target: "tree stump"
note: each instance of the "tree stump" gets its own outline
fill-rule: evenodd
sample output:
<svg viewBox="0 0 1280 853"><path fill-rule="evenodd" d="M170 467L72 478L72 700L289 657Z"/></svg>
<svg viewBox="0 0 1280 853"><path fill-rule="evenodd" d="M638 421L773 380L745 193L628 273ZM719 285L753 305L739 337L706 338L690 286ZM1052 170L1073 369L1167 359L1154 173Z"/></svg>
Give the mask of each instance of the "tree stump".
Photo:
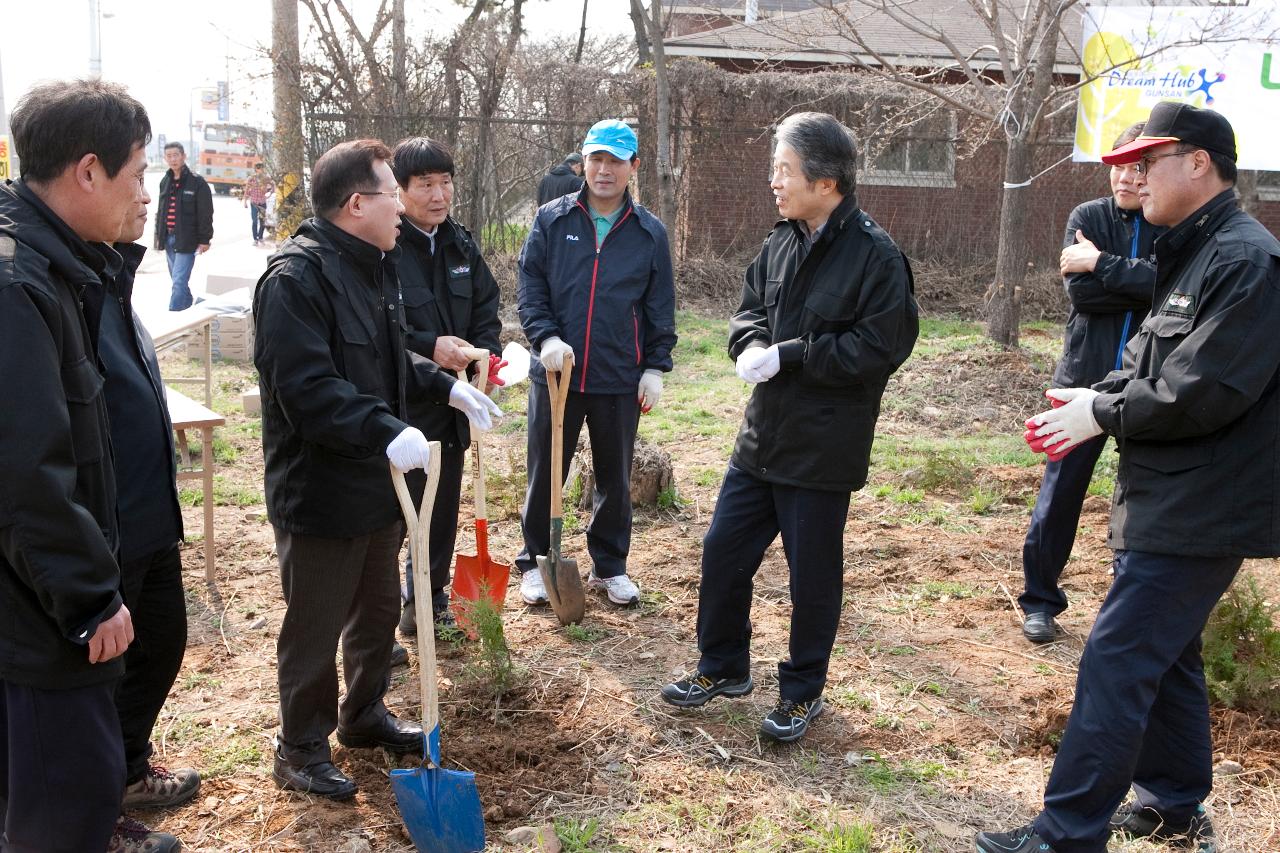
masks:
<svg viewBox="0 0 1280 853"><path fill-rule="evenodd" d="M633 454L631 481L631 502L633 506L652 506L658 504L658 496L674 487L674 477L670 456L665 451L637 436ZM592 509L594 486L594 472L588 438L584 429L573 458L566 492L576 494L578 510L586 512Z"/></svg>

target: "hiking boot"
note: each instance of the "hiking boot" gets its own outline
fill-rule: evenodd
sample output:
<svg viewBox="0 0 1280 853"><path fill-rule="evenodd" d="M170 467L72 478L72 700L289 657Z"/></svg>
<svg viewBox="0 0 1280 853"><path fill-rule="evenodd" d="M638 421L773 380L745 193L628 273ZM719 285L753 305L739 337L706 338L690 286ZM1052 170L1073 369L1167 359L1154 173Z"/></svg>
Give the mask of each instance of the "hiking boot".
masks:
<svg viewBox="0 0 1280 853"><path fill-rule="evenodd" d="M740 678L714 678L697 671L689 677L664 686L661 691L662 698L670 704L684 708L700 707L716 696L740 697L751 693L754 685L749 674Z"/></svg>
<svg viewBox="0 0 1280 853"><path fill-rule="evenodd" d="M604 592L612 603L621 606L629 606L638 603L640 594L637 585L625 574L604 578L600 578L596 576L593 569L589 574L587 584L588 589Z"/></svg>
<svg viewBox="0 0 1280 853"><path fill-rule="evenodd" d="M526 605L539 605L549 603L549 598L539 569L532 569L521 573L520 590L522 599Z"/></svg>
<svg viewBox="0 0 1280 853"><path fill-rule="evenodd" d="M390 667L394 668L408 664L408 652L406 648L398 642L393 641L393 645L390 658Z"/></svg>
<svg viewBox="0 0 1280 853"><path fill-rule="evenodd" d="M436 638L444 642L450 642L461 638L465 636L458 625L454 614L448 607L434 612L433 619Z"/></svg>
<svg viewBox="0 0 1280 853"><path fill-rule="evenodd" d="M160 765L149 765L141 779L125 788L122 807L126 809L141 808L160 808L176 806L193 798L199 789L200 779L198 772L193 769L180 769L172 772Z"/></svg>
<svg viewBox="0 0 1280 853"><path fill-rule="evenodd" d="M1179 821L1166 820L1153 808L1139 806L1133 801L1121 804L1110 820L1110 828L1114 832L1134 837L1149 837L1156 840L1172 843L1176 846L1194 849L1199 853L1213 853L1217 850L1215 832L1210 819L1201 804L1189 818Z"/></svg>
<svg viewBox="0 0 1280 853"><path fill-rule="evenodd" d="M1028 614L1024 619L1022 630L1025 637L1032 642L1038 644L1045 644L1055 641L1060 630L1051 614L1038 612Z"/></svg>
<svg viewBox="0 0 1280 853"><path fill-rule="evenodd" d="M759 732L764 736L777 742L788 743L801 739L807 731L810 722L820 715L824 706L823 699L819 697L809 701L800 703L781 698L776 707L762 722Z"/></svg>
<svg viewBox="0 0 1280 853"><path fill-rule="evenodd" d="M171 853L182 849L180 841L171 834L153 831L141 822L122 815L117 821L107 849L107 853Z"/></svg>
<svg viewBox="0 0 1280 853"><path fill-rule="evenodd" d="M980 832L976 838L976 853L1054 853L1054 849L1035 832L1034 826L1029 825L1007 832Z"/></svg>

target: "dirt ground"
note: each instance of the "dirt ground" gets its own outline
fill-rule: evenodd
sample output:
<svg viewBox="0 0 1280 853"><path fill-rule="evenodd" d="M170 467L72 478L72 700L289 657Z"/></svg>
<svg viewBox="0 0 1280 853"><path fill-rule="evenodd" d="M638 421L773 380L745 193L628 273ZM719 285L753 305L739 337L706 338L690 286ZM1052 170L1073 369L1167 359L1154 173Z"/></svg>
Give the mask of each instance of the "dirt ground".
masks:
<svg viewBox="0 0 1280 853"><path fill-rule="evenodd" d="M701 540L711 515L729 444L722 431L661 442L672 459L680 500L637 511L629 568L645 593L635 609L618 609L591 595L582 628L560 629L549 610L524 608L513 582L507 596L505 630L521 675L498 707L469 674L467 644L439 646L445 763L475 772L492 850L523 849L505 839L517 827L557 824L566 850L685 851L968 851L977 829L1013 827L1034 814L1070 704L1080 649L1108 583L1107 499L1093 495L1085 505L1079 540L1063 581L1070 597L1063 641L1039 649L1022 640L1014 600L1021 585L1020 548L1041 470L1023 460L991 462L950 486L945 476L912 493L919 472L893 470L892 451L878 452L871 484L853 497L846 534L845 603L826 693L828 709L798 746L762 744L756 726L776 700L776 662L785 655L791 609L781 545L770 549L756 582L753 610L754 694L680 712L658 699L658 688L696 663L694 635ZM272 534L264 512L259 422L231 403L254 379L249 365L219 364L218 397L229 424L220 430L216 587L205 586L199 507L185 508L189 544L184 547L191 637L182 671L155 733L157 760L170 767L198 767L206 779L193 803L137 816L200 851L411 851L387 782L390 768L416 764L375 751L335 748L335 761L361 788L346 805L280 792L270 780L272 739L277 723L275 643L283 612ZM982 346L934 347L912 359L890 386L878 431L889 448L947 436L1011 434L1036 410L1051 364L1032 331L1029 350L1004 354ZM1280 768L1280 736L1272 722L1221 709L1214 711L1215 744L1243 773L1219 777L1210 805L1226 851L1280 851L1275 781ZM489 440L492 550L508 564L519 548L518 502L524 478L520 392L503 404L513 412ZM395 673L387 704L402 717L419 715L416 658ZM744 391L736 402L717 402L709 414L732 425L740 416ZM586 571L589 562L582 533L574 530L564 545ZM870 845L854 846L846 829L856 823L871 828ZM1277 576L1273 562L1248 567L1268 584ZM191 372L191 362L167 355L165 372ZM474 554L469 525L459 538L459 551ZM1128 842L1112 850L1159 850L1143 842Z"/></svg>

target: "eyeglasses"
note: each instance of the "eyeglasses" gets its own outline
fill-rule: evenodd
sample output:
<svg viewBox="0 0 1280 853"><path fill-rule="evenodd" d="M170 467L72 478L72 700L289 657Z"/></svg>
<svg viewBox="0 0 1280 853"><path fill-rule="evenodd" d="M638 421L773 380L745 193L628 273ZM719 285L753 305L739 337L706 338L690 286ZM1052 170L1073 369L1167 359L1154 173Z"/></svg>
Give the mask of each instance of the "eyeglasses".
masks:
<svg viewBox="0 0 1280 853"><path fill-rule="evenodd" d="M1156 160L1164 158L1182 156L1194 153L1194 151L1180 151L1157 155L1148 155L1144 156L1137 161L1135 165L1135 171L1139 174L1144 175L1149 173L1150 164Z"/></svg>
<svg viewBox="0 0 1280 853"><path fill-rule="evenodd" d="M376 195L389 196L398 201L400 198L400 189L392 191L373 191L357 190L347 195L339 206L340 207L346 204L353 196L357 194L369 196Z"/></svg>

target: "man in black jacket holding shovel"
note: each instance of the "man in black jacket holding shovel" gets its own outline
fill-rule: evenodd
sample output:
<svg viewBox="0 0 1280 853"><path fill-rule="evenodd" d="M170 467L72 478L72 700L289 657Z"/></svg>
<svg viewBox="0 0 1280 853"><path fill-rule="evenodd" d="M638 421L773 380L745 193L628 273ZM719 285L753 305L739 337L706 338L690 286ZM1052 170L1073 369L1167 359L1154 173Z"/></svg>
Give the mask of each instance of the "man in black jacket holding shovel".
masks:
<svg viewBox="0 0 1280 853"><path fill-rule="evenodd" d="M841 608L843 577L843 534L851 492L864 486L880 400L889 377L909 357L919 330L910 265L888 235L857 207L855 198L856 148L852 132L829 114L801 113L787 118L776 131L771 185L782 220L777 223L746 273L742 301L730 322L729 350L741 379L755 385L704 543L697 629L701 659L695 673L662 689L663 699L679 707L699 707L718 695L741 696L750 692L750 609L754 576L769 545L781 533L789 565L793 608L789 659L778 664L780 700L761 725L761 735L784 743L799 739L823 708L822 693Z"/></svg>
<svg viewBox="0 0 1280 853"><path fill-rule="evenodd" d="M423 752L422 727L396 719L384 705L395 628L400 609L397 561L404 530L387 463L403 471L425 466L430 449L424 435L405 421L408 396L446 402L462 410L476 427L488 429L498 409L486 396L405 349L396 268L401 207L389 149L373 139L335 145L315 163L310 180L315 218L305 222L271 259L255 295L255 363L261 379L267 508L275 533L287 610L277 639L281 726L273 775L278 786L340 800L354 796L356 785L332 763L328 737L337 728L339 742L348 747L381 747L396 753ZM341 641L346 692L339 706L335 651Z"/></svg>

